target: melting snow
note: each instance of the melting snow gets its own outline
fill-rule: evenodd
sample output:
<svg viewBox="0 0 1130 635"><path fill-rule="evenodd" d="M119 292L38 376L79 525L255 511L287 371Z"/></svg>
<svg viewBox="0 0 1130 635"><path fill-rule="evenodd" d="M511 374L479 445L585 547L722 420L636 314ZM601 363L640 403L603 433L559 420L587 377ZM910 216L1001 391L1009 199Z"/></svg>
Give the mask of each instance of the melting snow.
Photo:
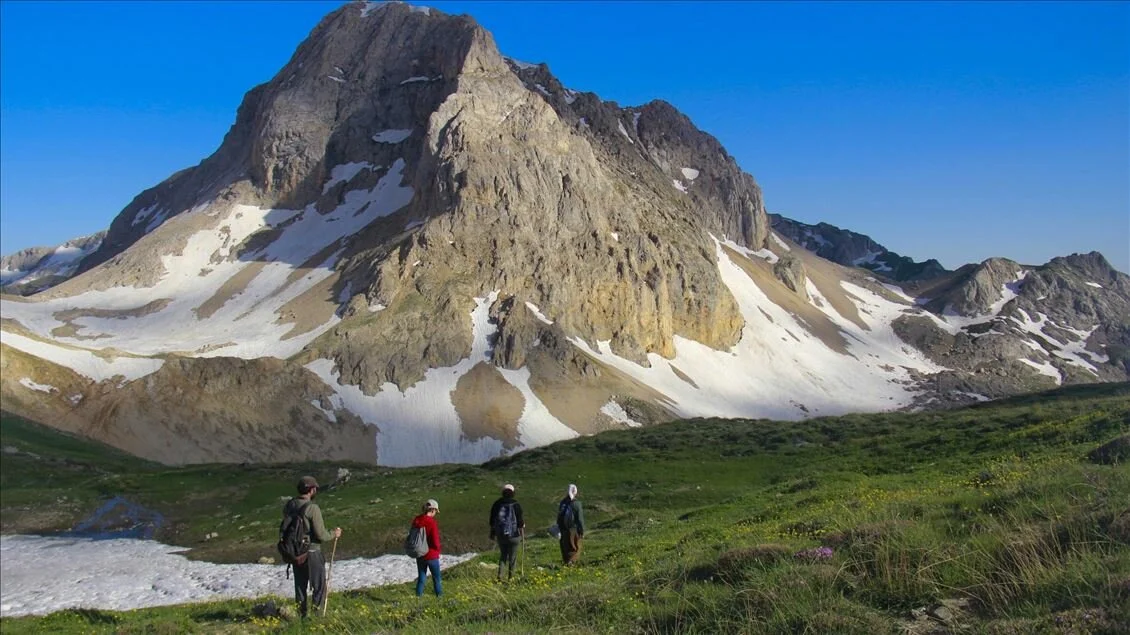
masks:
<svg viewBox="0 0 1130 635"><path fill-rule="evenodd" d="M285 577L285 565L241 564L219 564L190 560L180 554L188 549L146 540L73 538L6 535L0 537L0 584L2 588L0 614L4 617L46 614L70 608L86 608L104 610L128 610L147 607L235 598L252 598L270 595L293 599L294 581ZM417 576L415 560L403 555L384 555L374 558L357 558L333 562L331 573L333 592L413 581ZM442 555L442 567L447 568L474 558L475 553L460 555ZM406 598L413 592L405 589Z"/></svg>
<svg viewBox="0 0 1130 635"><path fill-rule="evenodd" d="M1049 362L1038 362L1025 358L1021 358L1018 360L1032 367L1042 375L1052 377L1057 385L1062 385L1062 374Z"/></svg>
<svg viewBox="0 0 1130 635"><path fill-rule="evenodd" d="M619 241L619 236L618 232L610 232L610 234L614 241L620 242Z"/></svg>
<svg viewBox="0 0 1130 635"><path fill-rule="evenodd" d="M328 78L336 82L341 83L346 83L346 80L332 75L327 75Z"/></svg>
<svg viewBox="0 0 1130 635"><path fill-rule="evenodd" d="M86 350L90 338L96 337L98 348L113 348L143 357L181 351L200 351L200 356L289 357L339 321L336 315L302 335L292 336L292 325L278 320L281 307L333 275L340 249L312 266L307 264L325 248L342 242L378 218L395 213L413 198L413 188L402 185L404 161L398 159L372 189L347 191L340 206L325 215L310 206L304 210L272 210L243 205L233 206L216 228L199 231L189 237L180 253L162 256L165 273L156 285L149 288L119 287L36 303L0 301L0 312L47 340L53 330L65 324L54 316L61 311L90 309L129 312L151 303L164 303L159 310L131 316L105 317L85 314L70 321L79 330L76 337L59 336L50 344L4 331L0 336L5 343L99 381L120 374L132 380L158 370L163 360L123 356L105 359ZM255 262L260 268L256 276L211 314L187 320L229 280ZM279 231L272 243L235 258L235 249L255 232L273 227ZM310 268L306 274L295 278L295 272L302 264ZM216 213L207 207L181 215Z"/></svg>
<svg viewBox="0 0 1130 635"><path fill-rule="evenodd" d="M791 251L791 248L774 232L770 232L770 235L776 244L786 251Z"/></svg>
<svg viewBox="0 0 1130 635"><path fill-rule="evenodd" d="M353 162L345 164L341 164L332 168L330 180L326 182L323 188L323 194L329 191L332 187L341 182L349 182L359 173L363 170L374 170L379 168L368 162Z"/></svg>
<svg viewBox="0 0 1130 635"><path fill-rule="evenodd" d="M480 362L489 363L491 356L490 342L497 329L489 323L489 309L500 293L494 290L488 297L475 298L475 307L470 314L473 341L471 355L453 366L428 369L423 379L402 392L392 383L385 383L376 395L365 395L357 386L340 383L331 359L319 359L305 365L341 396L343 406L366 422L377 427L377 459L379 464L399 467L448 463L480 463L509 453L500 440L492 438L469 440L464 436L460 420L451 399L460 378ZM498 369L502 376L522 393L525 403L518 425L519 446L513 451L575 437L577 433L554 418L529 387L529 369L524 367L517 370Z"/></svg>
<svg viewBox="0 0 1130 635"><path fill-rule="evenodd" d="M763 417L786 420L856 411L890 410L911 404L913 397L909 369L933 373L942 369L902 342L888 325L891 319L913 309L889 301L865 289L845 282L841 285L858 308L866 329L840 316L829 306L819 308L845 333L848 355L831 349L792 314L771 302L757 284L722 251L722 243L716 240L716 252L722 280L734 295L745 321L740 341L729 351L718 351L678 335L674 339L676 355L671 361L655 354L648 355L650 369L613 354L607 341L599 341L595 350L579 337L570 339L579 349L663 393L678 416ZM807 404L808 410L802 410L793 404ZM694 386L679 376L690 377Z"/></svg>
<svg viewBox="0 0 1130 635"><path fill-rule="evenodd" d="M682 167L681 171L685 178L693 182L700 174L699 170L686 167Z"/></svg>
<svg viewBox="0 0 1130 635"><path fill-rule="evenodd" d="M630 143L634 144L634 140L631 137L623 125L622 122L618 120L618 130L624 137L628 139Z"/></svg>
<svg viewBox="0 0 1130 635"><path fill-rule="evenodd" d="M411 135L413 129L388 129L373 135L372 140L379 143L387 143L394 144L402 142Z"/></svg>
<svg viewBox="0 0 1130 635"><path fill-rule="evenodd" d="M553 321L547 318L540 310L537 306L527 300L525 303L526 306L539 320L548 325L552 325Z"/></svg>
<svg viewBox="0 0 1130 635"><path fill-rule="evenodd" d="M684 193L688 191L685 185L681 181L677 180L672 180L673 186L678 190Z"/></svg>
<svg viewBox="0 0 1130 635"><path fill-rule="evenodd" d="M576 91L569 89L564 89L564 99L565 103L570 105L574 103L577 95Z"/></svg>
<svg viewBox="0 0 1130 635"><path fill-rule="evenodd" d="M158 359L123 357L107 357L101 353L97 355L86 349L66 347L33 339L4 330L0 332L0 342L29 354L68 368L79 374L97 382L120 376L127 380L138 379L159 370L165 361ZM9 316L9 311L5 309L5 317ZM14 305L19 303L8 303Z"/></svg>
<svg viewBox="0 0 1130 635"><path fill-rule="evenodd" d="M946 306L940 319L935 316L935 321L952 334L956 334L960 329L992 321L1009 301L1017 297L1023 280L1028 274L1028 270L1021 270L1016 278L1012 281L1004 284L1001 289L1001 297L989 307L988 311L985 315L961 316L953 310L951 305Z"/></svg>
<svg viewBox="0 0 1130 635"><path fill-rule="evenodd" d="M28 377L24 377L19 380L20 384L32 390L47 393L56 392L59 390L53 386L44 384L40 384Z"/></svg>
<svg viewBox="0 0 1130 635"><path fill-rule="evenodd" d="M403 85L411 83L423 82L427 82L431 81L431 78L424 76L412 76L400 82L400 85Z"/></svg>
<svg viewBox="0 0 1130 635"><path fill-rule="evenodd" d="M608 416L615 421L626 425L630 427L640 427L642 424L632 419L620 404L618 404L615 400L611 400L600 409L600 412Z"/></svg>
<svg viewBox="0 0 1130 635"><path fill-rule="evenodd" d="M1101 289L1104 288L1100 284L1093 282L1087 281L1089 282L1085 282L1085 284L1092 287Z"/></svg>
<svg viewBox="0 0 1130 635"><path fill-rule="evenodd" d="M1085 348L1087 341L1093 332L1098 328L1097 324L1089 330L1080 330L1054 324L1044 313L1038 313L1039 319L1033 319L1022 309L1017 309L1018 316L1010 316L1011 321L1015 323L1021 330L1037 336L1055 348L1051 354L1072 364L1084 368L1097 376L1098 372L1094 365L1084 355L1100 363L1106 363L1110 361L1108 356L1090 351ZM1054 327L1071 334L1078 338L1073 341L1062 341L1045 331L1046 326ZM1042 346L1034 343L1030 343L1035 350L1044 350Z"/></svg>
<svg viewBox="0 0 1130 635"><path fill-rule="evenodd" d="M535 84L536 89L546 97L550 97L551 95L543 85L536 83Z"/></svg>

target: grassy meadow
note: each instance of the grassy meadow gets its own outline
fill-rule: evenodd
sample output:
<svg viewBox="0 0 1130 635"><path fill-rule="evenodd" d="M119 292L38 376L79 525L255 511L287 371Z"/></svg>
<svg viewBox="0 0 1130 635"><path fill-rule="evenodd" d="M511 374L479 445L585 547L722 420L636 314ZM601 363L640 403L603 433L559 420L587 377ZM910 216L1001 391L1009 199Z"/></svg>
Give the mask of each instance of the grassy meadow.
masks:
<svg viewBox="0 0 1130 635"><path fill-rule="evenodd" d="M160 512L166 521L154 539L193 548L188 557L216 562L251 562L273 554L281 503L304 472L330 484L344 467L350 479L318 495L328 524L344 528L336 559L398 552L409 520L426 497L440 500L445 553L480 552L480 557L444 572L445 598L416 598L409 583L332 594L327 618L301 622L263 610L268 597L117 612L86 609L0 620L2 633L497 632L744 633L1128 633L1130 623L1130 384L1077 386L944 412L856 415L787 422L700 419L599 434L517 454L478 466L457 465L396 469L352 464L160 466L5 415L0 422L0 531L50 534L72 528L106 500L117 495ZM506 585L493 582L498 553L487 535L486 513L504 482L514 483L526 514L528 537L518 579ZM564 489L571 482L579 485L588 527L580 565L562 569L556 542L547 532Z"/></svg>

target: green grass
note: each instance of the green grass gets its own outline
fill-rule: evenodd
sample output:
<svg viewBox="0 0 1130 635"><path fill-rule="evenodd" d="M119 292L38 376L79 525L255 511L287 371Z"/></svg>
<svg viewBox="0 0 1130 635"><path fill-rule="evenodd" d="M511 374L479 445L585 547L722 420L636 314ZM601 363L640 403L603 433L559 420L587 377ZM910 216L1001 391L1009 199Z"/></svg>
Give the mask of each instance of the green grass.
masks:
<svg viewBox="0 0 1130 635"><path fill-rule="evenodd" d="M0 522L5 533L54 531L70 527L110 496L121 495L161 512L169 522L156 539L193 548L192 557L221 562L245 562L272 555L281 502L302 472L331 483L340 466L351 470L350 481L319 496L328 524L344 527L337 558L398 552L407 523L425 497L439 499L446 553L481 552L480 558L445 572L445 598L417 600L407 584L332 594L328 620L302 624L256 614L264 599L196 604L125 612L65 611L47 617L2 619L2 632L371 632L870 633L927 632L940 618L915 619L922 609L951 614L951 631L979 633L1124 633L1130 625L1130 468L1088 461L1092 449L1130 433L1130 384L1076 386L947 412L858 415L793 422L697 420L605 433L529 451L482 465L397 469L345 464L161 467L6 416L0 422L0 445L19 449L0 461ZM516 483L530 532L520 581L501 586L492 582L497 553L487 538L486 513L503 482ZM559 568L556 542L546 534L564 487L577 482L590 527L579 567ZM794 553L820 546L832 547L827 560L796 558Z"/></svg>

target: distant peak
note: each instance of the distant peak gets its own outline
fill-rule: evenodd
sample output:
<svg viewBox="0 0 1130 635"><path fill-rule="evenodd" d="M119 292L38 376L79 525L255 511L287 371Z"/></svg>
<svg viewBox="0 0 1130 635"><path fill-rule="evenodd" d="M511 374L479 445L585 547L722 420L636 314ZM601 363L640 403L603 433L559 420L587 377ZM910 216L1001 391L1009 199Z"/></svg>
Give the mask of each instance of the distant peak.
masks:
<svg viewBox="0 0 1130 635"><path fill-rule="evenodd" d="M365 0L359 0L358 4L361 6L361 17L366 17L375 11L379 10L387 6L398 5L403 6L414 12L430 16L433 9L429 7L413 5L395 0L380 2L376 2Z"/></svg>

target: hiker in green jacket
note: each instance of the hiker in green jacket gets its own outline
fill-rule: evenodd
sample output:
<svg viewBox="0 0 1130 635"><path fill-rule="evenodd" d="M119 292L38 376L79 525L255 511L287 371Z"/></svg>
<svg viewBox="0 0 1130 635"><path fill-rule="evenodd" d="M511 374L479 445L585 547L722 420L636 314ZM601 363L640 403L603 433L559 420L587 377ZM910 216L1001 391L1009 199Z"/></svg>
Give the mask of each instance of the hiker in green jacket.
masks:
<svg viewBox="0 0 1130 635"><path fill-rule="evenodd" d="M299 511L307 525L307 529L310 540L308 556L305 563L294 566L295 596L301 617L307 617L308 608L307 604L308 588L312 591L313 607L321 607L325 601L326 590L325 560L321 550L321 544L326 541L339 538L342 532L341 528L336 526L332 533L326 529L320 507L312 501L318 490L318 483L313 476L302 476L297 487L298 495L287 502L283 510L284 517Z"/></svg>
<svg viewBox="0 0 1130 635"><path fill-rule="evenodd" d="M581 549L581 545L585 530L583 512L581 503L577 500L578 490L576 484L570 484L567 489L567 494L559 503L557 525L560 531L559 538L563 564L568 565L576 563Z"/></svg>

